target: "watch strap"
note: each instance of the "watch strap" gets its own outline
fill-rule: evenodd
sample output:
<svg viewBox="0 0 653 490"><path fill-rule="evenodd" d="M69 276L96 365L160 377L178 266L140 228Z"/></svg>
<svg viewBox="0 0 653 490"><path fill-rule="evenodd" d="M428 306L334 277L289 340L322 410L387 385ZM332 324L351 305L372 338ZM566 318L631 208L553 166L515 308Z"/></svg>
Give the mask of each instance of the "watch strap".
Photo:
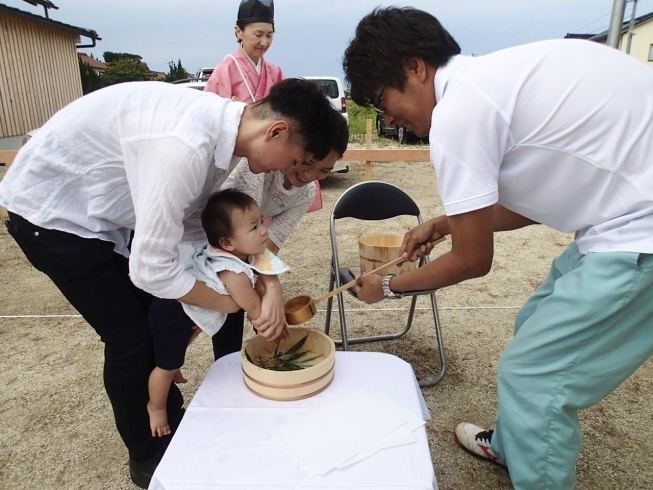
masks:
<svg viewBox="0 0 653 490"><path fill-rule="evenodd" d="M382 284L383 292L385 297L389 299L398 299L402 297L402 293L396 293L390 289L390 281L396 274L389 274L383 277Z"/></svg>

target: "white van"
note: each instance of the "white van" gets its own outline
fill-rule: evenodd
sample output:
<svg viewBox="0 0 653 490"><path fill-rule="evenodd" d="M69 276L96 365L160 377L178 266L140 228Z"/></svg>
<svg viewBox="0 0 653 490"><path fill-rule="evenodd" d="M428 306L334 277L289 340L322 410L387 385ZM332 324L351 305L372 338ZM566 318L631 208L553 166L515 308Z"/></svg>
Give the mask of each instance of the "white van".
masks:
<svg viewBox="0 0 653 490"><path fill-rule="evenodd" d="M343 86L339 78L340 77L322 76L304 76L303 79L310 81L316 84L320 89L329 99L333 107L343 115L349 125L349 115L347 112L347 104Z"/></svg>

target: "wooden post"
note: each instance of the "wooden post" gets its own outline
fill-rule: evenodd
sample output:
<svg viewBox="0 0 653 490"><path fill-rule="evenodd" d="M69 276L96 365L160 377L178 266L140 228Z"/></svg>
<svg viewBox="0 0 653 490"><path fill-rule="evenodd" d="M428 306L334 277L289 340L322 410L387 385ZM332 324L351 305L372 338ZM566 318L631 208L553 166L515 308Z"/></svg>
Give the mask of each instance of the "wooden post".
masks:
<svg viewBox="0 0 653 490"><path fill-rule="evenodd" d="M372 147L372 119L366 119L366 147L369 151ZM365 180L371 180L371 166L372 162L368 160L365 165Z"/></svg>
<svg viewBox="0 0 653 490"><path fill-rule="evenodd" d="M4 150L0 150L0 167L6 167L10 166L18 152L16 151ZM0 206L0 219L7 219L8 217L7 211L4 207Z"/></svg>

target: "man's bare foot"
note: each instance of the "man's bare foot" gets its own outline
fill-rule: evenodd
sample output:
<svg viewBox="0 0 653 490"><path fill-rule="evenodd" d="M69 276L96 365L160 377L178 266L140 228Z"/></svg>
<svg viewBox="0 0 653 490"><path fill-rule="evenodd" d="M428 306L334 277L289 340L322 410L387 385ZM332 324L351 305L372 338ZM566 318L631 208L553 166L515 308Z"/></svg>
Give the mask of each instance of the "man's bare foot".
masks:
<svg viewBox="0 0 653 490"><path fill-rule="evenodd" d="M174 382L178 384L181 383L187 383L188 381L183 375L181 371L182 370L177 370L175 374L174 373L173 382Z"/></svg>
<svg viewBox="0 0 653 490"><path fill-rule="evenodd" d="M149 414L151 431L153 437L160 437L171 434L171 431L167 419L167 412L165 408L161 409L153 407L151 402L148 402L147 409Z"/></svg>

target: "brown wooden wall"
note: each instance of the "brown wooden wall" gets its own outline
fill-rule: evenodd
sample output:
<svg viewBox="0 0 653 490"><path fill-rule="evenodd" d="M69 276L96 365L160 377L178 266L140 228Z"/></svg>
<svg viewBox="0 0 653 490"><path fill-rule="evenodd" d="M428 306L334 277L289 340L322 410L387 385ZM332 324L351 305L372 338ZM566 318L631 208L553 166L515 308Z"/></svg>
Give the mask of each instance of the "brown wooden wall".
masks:
<svg viewBox="0 0 653 490"><path fill-rule="evenodd" d="M0 12L0 137L19 136L39 127L60 109L82 95L82 91L76 46L78 37L76 33L4 12Z"/></svg>

